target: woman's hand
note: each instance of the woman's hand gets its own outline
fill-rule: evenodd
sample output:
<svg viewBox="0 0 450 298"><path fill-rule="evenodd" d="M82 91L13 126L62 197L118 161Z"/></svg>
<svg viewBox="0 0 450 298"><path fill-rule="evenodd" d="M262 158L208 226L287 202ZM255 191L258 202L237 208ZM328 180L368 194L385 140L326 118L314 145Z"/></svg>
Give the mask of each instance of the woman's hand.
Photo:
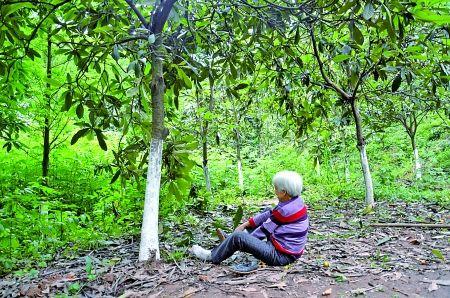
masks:
<svg viewBox="0 0 450 298"><path fill-rule="evenodd" d="M243 231L247 228L249 227L249 222L247 221L237 227L235 230L236 231Z"/></svg>

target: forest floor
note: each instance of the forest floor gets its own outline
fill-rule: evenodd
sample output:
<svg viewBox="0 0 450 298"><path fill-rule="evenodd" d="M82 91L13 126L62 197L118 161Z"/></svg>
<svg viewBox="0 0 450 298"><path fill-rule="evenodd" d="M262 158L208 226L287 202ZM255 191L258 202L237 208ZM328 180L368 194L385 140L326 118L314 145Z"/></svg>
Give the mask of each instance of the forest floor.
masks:
<svg viewBox="0 0 450 298"><path fill-rule="evenodd" d="M30 276L10 275L0 280L0 297L28 296L33 297L49 296L118 297L267 297L291 296L296 297L346 297L362 295L368 297L450 297L450 232L446 229L368 227L369 222L418 222L449 223L449 210L438 205L427 203L423 204L411 203L379 204L375 212L368 215L362 215L355 203L347 203L309 211L311 226L307 248L304 255L294 264L286 267L264 267L253 273L239 276L231 271L227 265L238 262L239 257L222 265L214 265L188 258L169 263L164 262L149 264L137 263L139 242L124 239L110 242L109 247L85 253L73 258L58 258L46 268ZM198 243L208 246L213 245L212 239L196 236ZM199 226L199 234L205 233L204 227ZM169 248L171 244L162 242L162 247ZM184 233L182 229L173 232Z"/></svg>

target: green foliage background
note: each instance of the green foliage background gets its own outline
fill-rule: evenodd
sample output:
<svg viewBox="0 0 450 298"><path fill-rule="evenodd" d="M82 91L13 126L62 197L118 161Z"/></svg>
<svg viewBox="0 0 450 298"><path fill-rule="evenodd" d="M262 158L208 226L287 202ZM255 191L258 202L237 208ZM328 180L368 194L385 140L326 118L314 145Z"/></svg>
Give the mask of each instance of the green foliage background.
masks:
<svg viewBox="0 0 450 298"><path fill-rule="evenodd" d="M49 187L40 185L40 143L34 134L29 134L24 141L28 146L27 153L18 149L10 152L0 151L0 191L1 195L0 224L0 259L2 274L18 268L44 267L57 255L71 255L82 249L92 249L107 244L116 237L135 237L139 235L143 207L144 183L126 183L123 189L120 183L110 184L111 174L97 169L112 159L111 153L103 151L96 144L96 140L83 140L72 146L66 144L53 152ZM212 196L205 191L203 172L199 166L194 166L191 173L192 185L184 190L181 200L168 193L169 182L165 184L161 192L161 202L160 219L165 239L171 239L176 234L169 227L174 222L181 225L192 224L194 229L203 220L201 214L196 215L195 210L214 211L217 207L243 205L246 215L257 209L258 203L273 197L271 178L277 171L286 169L298 171L304 178L304 200L315 208L321 208L341 202L362 202L364 195L358 154L357 150L350 147L350 182L345 182L342 153L330 154L322 160L321 172L319 176L307 147L299 147L293 143L287 142L280 135L274 135L264 156L258 158L253 146L246 146L242 149L245 187L244 195L238 188L237 169L233 155L220 148L211 149L210 166L213 190ZM380 201L404 201L435 202L449 207L450 138L440 120L430 117L418 133L419 146L424 166L424 178L415 182L411 166L411 152L409 143L400 127L391 128L386 133L374 135L369 140L368 150L374 177L376 199ZM189 153L201 164L201 151L192 149ZM183 251L183 245L188 245L193 236L191 232L177 249ZM230 223L223 219L221 224L230 229Z"/></svg>

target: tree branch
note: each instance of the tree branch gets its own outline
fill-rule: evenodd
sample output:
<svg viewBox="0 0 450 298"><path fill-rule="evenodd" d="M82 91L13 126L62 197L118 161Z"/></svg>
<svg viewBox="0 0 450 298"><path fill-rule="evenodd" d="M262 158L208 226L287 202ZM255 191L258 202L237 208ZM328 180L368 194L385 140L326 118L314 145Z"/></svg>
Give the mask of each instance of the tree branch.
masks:
<svg viewBox="0 0 450 298"><path fill-rule="evenodd" d="M139 10L135 5L133 2L133 0L125 0L130 7L134 12L145 28L148 29L149 24L146 20L145 18Z"/></svg>
<svg viewBox="0 0 450 298"><path fill-rule="evenodd" d="M160 5L156 6L152 15L152 18L150 28L152 33L155 34L160 34L168 18L170 12L173 6L177 0L162 0Z"/></svg>
<svg viewBox="0 0 450 298"><path fill-rule="evenodd" d="M25 54L27 53L30 46L31 42L35 37L38 31L45 20L51 15L52 15L55 10L67 3L71 2L71 0L65 0L57 4L53 5L52 9L41 19L33 30L31 34L29 40L28 38L27 43L25 46Z"/></svg>
<svg viewBox="0 0 450 298"><path fill-rule="evenodd" d="M323 63L320 58L319 51L318 53L317 45L314 34L314 30L313 26L311 26L310 31L310 35L314 52L314 55L319 65L320 72L323 78L326 82L329 85L337 92L346 100L350 100L351 96L333 82L331 80L325 73L323 65Z"/></svg>

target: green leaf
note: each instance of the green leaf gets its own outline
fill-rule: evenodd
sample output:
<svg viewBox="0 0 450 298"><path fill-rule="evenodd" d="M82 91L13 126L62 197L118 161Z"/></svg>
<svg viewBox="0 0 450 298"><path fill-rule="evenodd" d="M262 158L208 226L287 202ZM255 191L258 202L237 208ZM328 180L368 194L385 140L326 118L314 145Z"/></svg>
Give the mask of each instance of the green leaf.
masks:
<svg viewBox="0 0 450 298"><path fill-rule="evenodd" d="M112 56L114 60L118 61L120 57L119 51L118 49L118 45L114 45L113 47L113 51Z"/></svg>
<svg viewBox="0 0 450 298"><path fill-rule="evenodd" d="M71 141L71 145L74 145L78 140L80 138L84 136L89 132L90 128L84 128L80 130L72 137Z"/></svg>
<svg viewBox="0 0 450 298"><path fill-rule="evenodd" d="M113 184L119 177L121 173L121 169L117 170L117 171L112 178L110 182L110 184Z"/></svg>
<svg viewBox="0 0 450 298"><path fill-rule="evenodd" d="M86 256L85 259L86 263L85 265L85 269L87 274L91 274L93 269L92 262L91 258L88 256Z"/></svg>
<svg viewBox="0 0 450 298"><path fill-rule="evenodd" d="M150 34L148 37L148 41L151 45L152 44L155 42L156 38L154 34Z"/></svg>
<svg viewBox="0 0 450 298"><path fill-rule="evenodd" d="M429 22L432 22L438 25L441 25L450 24L450 15L439 15L431 11L426 9L421 9L423 10L418 10L413 12L413 15L418 19Z"/></svg>
<svg viewBox="0 0 450 298"><path fill-rule="evenodd" d="M350 56L352 55L343 54L339 54L339 55L334 56L332 60L337 63L344 61L352 57Z"/></svg>
<svg viewBox="0 0 450 298"><path fill-rule="evenodd" d="M178 189L177 185L176 185L173 181L169 183L168 189L169 193L173 195L174 196L176 197L174 198L181 199L182 195Z"/></svg>
<svg viewBox="0 0 450 298"><path fill-rule="evenodd" d="M63 111L69 111L72 105L73 96L72 91L71 92L70 90L65 93L65 102L63 107Z"/></svg>
<svg viewBox="0 0 450 298"><path fill-rule="evenodd" d="M237 72L237 70L234 64L230 61L229 66L230 64L230 71L233 79L236 79L238 75Z"/></svg>
<svg viewBox="0 0 450 298"><path fill-rule="evenodd" d="M350 7L354 6L354 0L348 0L348 2L347 0L343 6L341 6L341 7L337 12L337 14L341 14L347 11Z"/></svg>
<svg viewBox="0 0 450 298"><path fill-rule="evenodd" d="M36 57L40 58L41 56L38 52L31 48L28 48L27 53L26 51L27 56L33 60L34 60L35 56Z"/></svg>
<svg viewBox="0 0 450 298"><path fill-rule="evenodd" d="M246 83L242 83L238 85L233 89L236 90L240 90L245 88L249 85Z"/></svg>
<svg viewBox="0 0 450 298"><path fill-rule="evenodd" d="M299 27L297 27L296 30L294 40L294 44L298 44L299 42L300 37L299 34Z"/></svg>
<svg viewBox="0 0 450 298"><path fill-rule="evenodd" d="M401 75L399 72L394 79L392 85L392 92L394 92L398 90L400 86L402 80Z"/></svg>
<svg viewBox="0 0 450 298"><path fill-rule="evenodd" d="M368 4L367 2L364 8L363 14L363 18L366 20L367 20L371 19L374 14L374 10L375 11L373 6L372 3L368 2Z"/></svg>
<svg viewBox="0 0 450 298"><path fill-rule="evenodd" d="M107 147L104 136L100 130L99 129L95 129L95 133L99 144L101 148L105 151L107 151Z"/></svg>
<svg viewBox="0 0 450 298"><path fill-rule="evenodd" d="M177 67L177 71L178 75L182 80L186 88L191 89L192 87L192 83L188 76L186 74L182 69L183 68Z"/></svg>
<svg viewBox="0 0 450 298"><path fill-rule="evenodd" d="M131 88L126 91L126 95L129 97L132 97L139 93L139 87L137 86L132 88Z"/></svg>
<svg viewBox="0 0 450 298"><path fill-rule="evenodd" d="M80 120L83 116L84 112L84 108L83 104L82 105L81 103L77 106L76 111L77 116Z"/></svg>
<svg viewBox="0 0 450 298"><path fill-rule="evenodd" d="M46 79L44 80L52 86L60 86L60 84L58 80L51 78L44 78Z"/></svg>
<svg viewBox="0 0 450 298"><path fill-rule="evenodd" d="M1 10L1 14L2 14L4 18L22 8L33 8L33 4L29 3L16 3L14 4L8 4L2 7Z"/></svg>
<svg viewBox="0 0 450 298"><path fill-rule="evenodd" d="M359 28L358 28L356 24L353 24L353 26L351 26L352 30L352 37L355 41L357 44L362 45L364 42L364 38L362 33Z"/></svg>
<svg viewBox="0 0 450 298"><path fill-rule="evenodd" d="M235 229L240 223L242 219L243 215L243 210L242 206L239 206L233 218L233 229Z"/></svg>
<svg viewBox="0 0 450 298"><path fill-rule="evenodd" d="M438 258L444 262L445 262L445 258L443 254L440 250L436 249L432 249L431 251L433 255L434 255Z"/></svg>

